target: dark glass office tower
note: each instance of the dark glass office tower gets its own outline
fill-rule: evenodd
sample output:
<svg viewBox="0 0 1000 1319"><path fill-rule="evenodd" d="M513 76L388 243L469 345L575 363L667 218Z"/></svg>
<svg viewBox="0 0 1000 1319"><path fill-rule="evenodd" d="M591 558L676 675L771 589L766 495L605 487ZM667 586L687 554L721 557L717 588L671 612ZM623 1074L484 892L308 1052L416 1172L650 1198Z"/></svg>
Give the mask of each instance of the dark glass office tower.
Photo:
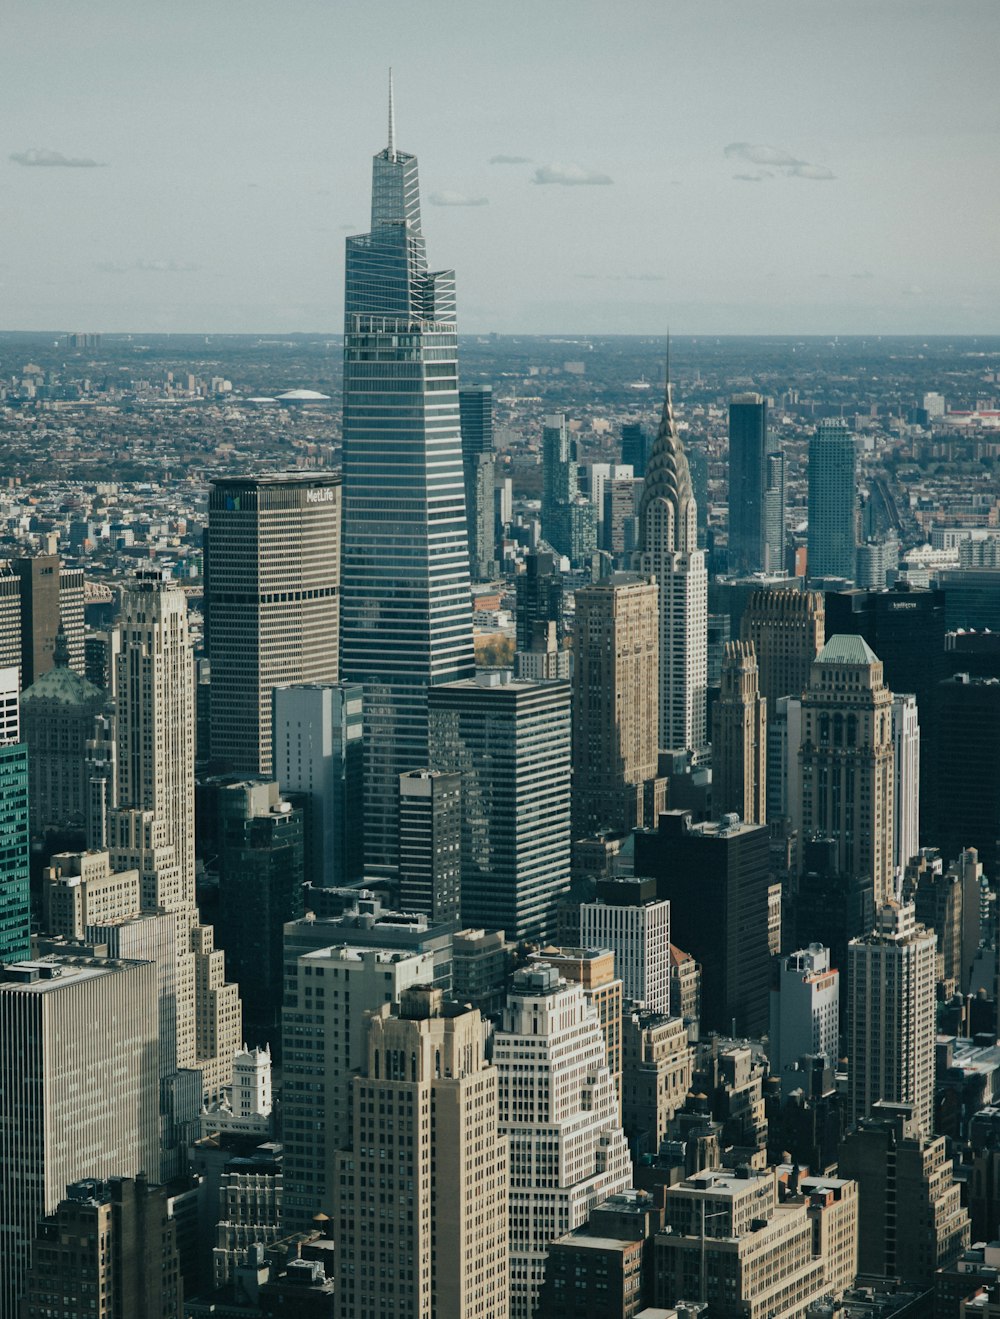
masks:
<svg viewBox="0 0 1000 1319"><path fill-rule="evenodd" d="M390 92L389 142L373 159L371 231L347 238L343 433L342 678L364 684L366 764L365 815L367 868L373 873L395 869L397 863L399 774L427 765L427 687L474 674L468 551L459 413L454 278L453 271L429 272L421 228L416 157L396 149Z"/></svg>
<svg viewBox="0 0 1000 1319"><path fill-rule="evenodd" d="M644 477L652 441L652 437L641 422L625 422L621 429L621 461L623 465L631 465L636 478Z"/></svg>
<svg viewBox="0 0 1000 1319"><path fill-rule="evenodd" d="M765 570L765 496L768 473L767 455L768 451L767 402L760 394L749 393L734 396L729 405L729 544L728 565L730 575L745 576Z"/></svg>
<svg viewBox="0 0 1000 1319"><path fill-rule="evenodd" d="M461 390L459 396L462 448L471 574L474 580L487 580L496 572L495 554L495 454L493 440L493 393L491 385L475 385Z"/></svg>
<svg viewBox="0 0 1000 1319"><path fill-rule="evenodd" d="M823 421L809 442L808 461L808 547L807 570L809 578L842 578L853 582L856 570L856 537L855 518L857 502L856 475L856 451L854 438L842 420Z"/></svg>

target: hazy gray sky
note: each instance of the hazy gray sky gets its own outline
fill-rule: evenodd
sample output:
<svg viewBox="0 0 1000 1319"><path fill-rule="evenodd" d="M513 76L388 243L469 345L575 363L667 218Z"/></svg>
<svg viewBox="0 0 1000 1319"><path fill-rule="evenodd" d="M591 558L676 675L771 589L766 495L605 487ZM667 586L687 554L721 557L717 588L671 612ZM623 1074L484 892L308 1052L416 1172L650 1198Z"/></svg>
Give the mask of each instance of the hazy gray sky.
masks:
<svg viewBox="0 0 1000 1319"><path fill-rule="evenodd" d="M344 235L367 227L370 156L385 143L385 69L395 67L398 146L418 154L431 265L457 268L460 326L466 332L662 332L668 322L677 333L1000 332L1000 3L992 0L379 0L5 0L0 30L5 56L0 92L0 329L340 331Z"/></svg>

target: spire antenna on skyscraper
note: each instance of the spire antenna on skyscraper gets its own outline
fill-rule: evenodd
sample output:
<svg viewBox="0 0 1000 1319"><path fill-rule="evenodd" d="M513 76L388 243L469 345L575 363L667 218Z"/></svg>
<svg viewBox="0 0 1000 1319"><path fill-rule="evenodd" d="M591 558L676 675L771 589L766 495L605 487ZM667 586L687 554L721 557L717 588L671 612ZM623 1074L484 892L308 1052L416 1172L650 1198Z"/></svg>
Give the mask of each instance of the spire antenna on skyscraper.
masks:
<svg viewBox="0 0 1000 1319"><path fill-rule="evenodd" d="M396 157L395 139L394 94L393 71L390 66L389 73L388 104L388 134L387 151L390 160L395 161Z"/></svg>

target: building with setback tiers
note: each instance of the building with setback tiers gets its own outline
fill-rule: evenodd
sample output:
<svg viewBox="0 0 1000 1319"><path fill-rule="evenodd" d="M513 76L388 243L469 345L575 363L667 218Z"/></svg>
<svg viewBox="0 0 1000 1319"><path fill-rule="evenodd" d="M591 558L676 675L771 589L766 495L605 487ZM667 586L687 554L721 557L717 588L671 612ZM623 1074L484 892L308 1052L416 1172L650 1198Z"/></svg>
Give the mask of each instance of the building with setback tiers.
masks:
<svg viewBox="0 0 1000 1319"><path fill-rule="evenodd" d="M622 835L643 824L643 784L657 776L657 740L659 689L659 629L658 588L654 581L636 574L616 573L577 592L574 642L573 715L573 838L601 831Z"/></svg>
<svg viewBox="0 0 1000 1319"><path fill-rule="evenodd" d="M724 651L721 691L712 706L713 808L719 814L735 813L747 823L761 824L766 822L766 800L767 708L759 692L757 663L752 642L726 642Z"/></svg>
<svg viewBox="0 0 1000 1319"><path fill-rule="evenodd" d="M363 1065L351 1081L351 1142L338 1161L338 1207L335 1219L339 1312L343 1319L380 1319L389 1313L402 1319L431 1319L445 1315L508 1319L508 1141L499 1128L498 1067L486 1060L487 1028L478 1010L444 1000L440 990L416 986L403 992L396 1010L385 1003L368 1018Z"/></svg>
<svg viewBox="0 0 1000 1319"><path fill-rule="evenodd" d="M788 696L799 699L808 684L812 664L825 642L826 629L823 593L788 589L762 589L751 593L741 620L741 640L753 643L758 666L760 695L766 700L768 717L773 717L778 698Z"/></svg>
<svg viewBox="0 0 1000 1319"><path fill-rule="evenodd" d="M224 952L215 948L213 927L201 923L195 896L194 799L194 751L195 737L193 660L184 592L154 569L146 569L125 585L122 596L122 648L118 658L118 702L111 753L115 769L113 799L102 822L91 818L90 830L107 837L111 868L116 871L139 870L142 911L166 911L175 917L177 928L177 1067L201 1069L205 1095L214 1099L230 1081L233 1055L241 1040L241 1011L237 985L226 981Z"/></svg>
<svg viewBox="0 0 1000 1319"><path fill-rule="evenodd" d="M286 969L286 991L283 1012L283 1226L286 1232L309 1230L318 1211L336 1219L339 1151L352 1148L352 1077L368 1058L367 1013L379 1011L383 1004L397 1001L404 988L434 981L434 954L349 946L347 933L341 930L337 947L326 946L292 959ZM299 922L288 926L293 935Z"/></svg>
<svg viewBox="0 0 1000 1319"><path fill-rule="evenodd" d="M656 878L658 896L671 903L671 936L701 964L701 1030L753 1036L766 1032L769 1012L770 956L768 937L768 892L771 881L768 828L745 824L730 815L717 822L693 824L688 812L668 811L661 814L657 831L644 830L635 834L635 871Z"/></svg>
<svg viewBox="0 0 1000 1319"><path fill-rule="evenodd" d="M841 1175L857 1182L860 1202L857 1269L864 1275L897 1278L928 1288L933 1284L936 1270L953 1265L970 1242L970 1225L967 1211L962 1207L961 1188L955 1180L945 1137L934 1137L923 1127L911 1104L879 1102L841 1142L838 1161Z"/></svg>
<svg viewBox="0 0 1000 1319"><path fill-rule="evenodd" d="M710 1313L740 1313L748 1319L793 1319L827 1296L839 1297L853 1281L858 1239L858 1191L855 1183L838 1179L809 1179L808 1194L779 1199L777 1170L740 1168L734 1171L719 1169L698 1172L665 1191L665 1227L654 1238L656 1304L675 1306L686 1297L697 1296L707 1303Z"/></svg>
<svg viewBox="0 0 1000 1319"><path fill-rule="evenodd" d="M398 775L428 765L427 689L472 676L475 668L458 389L454 272L428 270L421 225L417 158L396 148L391 89L388 145L373 158L371 230L346 239L343 453L342 677L364 684L366 765L365 854L368 873L392 872L398 863Z"/></svg>
<svg viewBox="0 0 1000 1319"><path fill-rule="evenodd" d="M706 700L707 690L707 572L704 552L698 548L697 511L688 463L674 417L669 377L660 424L648 461L639 514L639 545L634 566L640 571L654 576L659 588L659 750L690 750L697 763L707 757Z"/></svg>
<svg viewBox="0 0 1000 1319"><path fill-rule="evenodd" d="M893 737L892 694L884 683L882 663L860 636L839 635L830 637L812 666L809 685L802 698L800 760L802 800L801 825L805 838L816 836L837 839L838 869L843 874L872 876L876 908L894 895L895 750Z"/></svg>
<svg viewBox="0 0 1000 1319"><path fill-rule="evenodd" d="M272 773L272 689L282 684L308 682L334 683L338 681L341 486L339 473L277 473L251 477L216 478L209 493L209 519L205 543L205 648L211 660L210 745L212 759L219 768L243 774Z"/></svg>
<svg viewBox="0 0 1000 1319"><path fill-rule="evenodd" d="M533 1319L544 1275L547 1247L552 1241L581 1226L597 1203L630 1187L632 1176L627 1142L620 1124L616 1089L604 1056L604 1042L596 1011L587 1003L582 985L563 981L553 967L538 964L515 972L500 1028L494 1036L494 1062L499 1076L499 1127L509 1146L509 1290L511 1319Z"/></svg>
<svg viewBox="0 0 1000 1319"><path fill-rule="evenodd" d="M72 1183L56 1210L41 1221L32 1251L33 1262L25 1282L20 1319L41 1319L54 1314L111 1319L142 1315L146 1319L182 1319L182 1288L176 1224L168 1209L169 1194L161 1187L150 1188L145 1178L114 1178L106 1182L88 1180Z"/></svg>
<svg viewBox="0 0 1000 1319"><path fill-rule="evenodd" d="M467 925L504 930L510 940L552 938L556 931L556 908L570 884L570 687L562 681L538 683L511 679L509 673L488 672L474 679L437 686L429 691L431 765L435 770L460 776L462 823L462 921Z"/></svg>

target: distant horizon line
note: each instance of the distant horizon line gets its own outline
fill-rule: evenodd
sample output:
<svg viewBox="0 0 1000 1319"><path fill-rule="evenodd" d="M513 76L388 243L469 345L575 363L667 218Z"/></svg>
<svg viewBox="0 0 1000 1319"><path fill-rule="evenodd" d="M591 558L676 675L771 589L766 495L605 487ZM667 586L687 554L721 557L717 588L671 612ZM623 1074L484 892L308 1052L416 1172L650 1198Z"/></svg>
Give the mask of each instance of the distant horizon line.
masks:
<svg viewBox="0 0 1000 1319"><path fill-rule="evenodd" d="M291 339L344 339L344 331L310 330L180 330L144 329L122 330L76 329L61 328L33 329L0 329L1 337L47 337L77 334L92 334L111 339L152 338L235 338L284 340ZM861 339L925 340L930 339L966 340L1000 339L999 327L996 331L963 332L931 331L914 332L872 331L756 331L730 332L708 331L681 333L670 331L672 341L750 339L850 340ZM637 339L667 343L668 332L577 331L569 330L547 331L517 331L459 330L459 338L496 339L530 338L572 342L599 339Z"/></svg>

